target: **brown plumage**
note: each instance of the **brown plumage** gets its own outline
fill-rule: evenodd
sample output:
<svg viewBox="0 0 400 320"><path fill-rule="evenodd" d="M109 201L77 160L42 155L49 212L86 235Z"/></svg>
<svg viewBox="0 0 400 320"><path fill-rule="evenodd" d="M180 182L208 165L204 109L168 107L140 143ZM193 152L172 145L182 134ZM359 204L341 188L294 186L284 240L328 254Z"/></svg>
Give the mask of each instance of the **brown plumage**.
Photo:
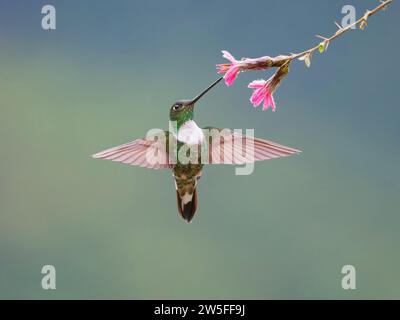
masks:
<svg viewBox="0 0 400 320"><path fill-rule="evenodd" d="M190 164L184 165L180 164L176 164L174 168L173 173L174 178L177 197L177 201L178 211L181 216L186 222L190 223L193 218L195 213L197 209L197 188L196 190L197 183L200 178L202 173L202 169L203 165L199 164Z"/></svg>

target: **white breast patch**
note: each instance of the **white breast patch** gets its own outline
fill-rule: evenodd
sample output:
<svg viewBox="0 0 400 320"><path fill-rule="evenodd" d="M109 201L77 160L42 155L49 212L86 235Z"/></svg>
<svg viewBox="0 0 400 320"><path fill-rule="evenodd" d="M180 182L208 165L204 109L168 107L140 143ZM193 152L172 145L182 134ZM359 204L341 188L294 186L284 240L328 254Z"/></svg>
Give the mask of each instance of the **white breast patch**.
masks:
<svg viewBox="0 0 400 320"><path fill-rule="evenodd" d="M192 120L190 120L186 122L179 128L177 138L179 141L189 145L193 145L200 144L203 142L204 138L204 134L201 128L198 127L196 123Z"/></svg>

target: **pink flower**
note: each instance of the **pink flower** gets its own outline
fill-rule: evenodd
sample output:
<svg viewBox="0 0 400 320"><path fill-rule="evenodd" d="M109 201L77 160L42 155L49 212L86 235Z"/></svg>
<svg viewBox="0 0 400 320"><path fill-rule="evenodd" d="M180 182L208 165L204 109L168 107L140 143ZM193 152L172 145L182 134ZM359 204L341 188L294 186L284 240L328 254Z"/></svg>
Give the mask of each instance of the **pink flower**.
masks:
<svg viewBox="0 0 400 320"><path fill-rule="evenodd" d="M252 94L250 100L254 107L258 107L262 102L264 100L263 106L262 110L265 111L271 106L272 111L275 111L276 107L273 95L275 89L272 83L273 77L267 80L256 80L251 82L248 86L248 88L254 89Z"/></svg>
<svg viewBox="0 0 400 320"><path fill-rule="evenodd" d="M218 73L221 74L225 74L224 78L227 86L231 86L235 80L238 74L241 70L239 64L238 66L239 61L238 61L227 51L223 50L222 52L224 58L228 59L231 63L222 64L218 64L216 65Z"/></svg>
<svg viewBox="0 0 400 320"><path fill-rule="evenodd" d="M277 88L280 84L283 78L288 74L289 70L289 65L290 64L286 63L280 67L273 76L272 76L267 80L256 80L252 82L248 85L248 88L254 89L250 99L251 103L256 107L260 105L262 101L264 101L262 110L265 111L271 106L272 111L275 111L276 107L273 95Z"/></svg>

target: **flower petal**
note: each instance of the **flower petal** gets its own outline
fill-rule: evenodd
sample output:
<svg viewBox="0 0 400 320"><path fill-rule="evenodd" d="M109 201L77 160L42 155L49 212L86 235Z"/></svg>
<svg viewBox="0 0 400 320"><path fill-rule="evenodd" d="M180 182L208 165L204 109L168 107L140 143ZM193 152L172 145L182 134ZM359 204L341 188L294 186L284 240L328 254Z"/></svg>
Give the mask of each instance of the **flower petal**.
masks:
<svg viewBox="0 0 400 320"><path fill-rule="evenodd" d="M240 70L237 66L233 65L232 65L226 73L224 77L225 78L225 82L227 86L231 86L235 80Z"/></svg>
<svg viewBox="0 0 400 320"><path fill-rule="evenodd" d="M217 72L219 74L225 74L229 69L231 65L232 64L216 64Z"/></svg>
<svg viewBox="0 0 400 320"><path fill-rule="evenodd" d="M255 80L248 84L248 88L256 89L265 86L266 82L265 80L261 79L259 80Z"/></svg>
<svg viewBox="0 0 400 320"><path fill-rule="evenodd" d="M268 109L271 103L271 95L269 92L265 97L265 99L263 105L262 111L264 111Z"/></svg>
<svg viewBox="0 0 400 320"><path fill-rule="evenodd" d="M257 102L255 97L256 95L256 91L254 91L251 96L250 98L250 102L252 103L254 107L256 107L260 104L258 103L257 105L258 100Z"/></svg>
<svg viewBox="0 0 400 320"><path fill-rule="evenodd" d="M254 94L253 94L250 99L250 100L254 107L258 107L262 101L262 99L256 99L254 98Z"/></svg>
<svg viewBox="0 0 400 320"><path fill-rule="evenodd" d="M232 62L232 63L236 63L237 61L228 51L224 50L222 50L223 56L225 58Z"/></svg>
<svg viewBox="0 0 400 320"><path fill-rule="evenodd" d="M275 111L276 107L275 101L273 96L272 93L270 97L271 103L271 107L272 111Z"/></svg>
<svg viewBox="0 0 400 320"><path fill-rule="evenodd" d="M256 89L254 93L254 99L258 101L259 99L260 101L261 102L264 98L265 100L265 96L266 94L265 88L258 88L260 89Z"/></svg>
<svg viewBox="0 0 400 320"><path fill-rule="evenodd" d="M261 103L265 97L265 88L261 88L254 90L254 91L250 99L251 102L255 107L261 104Z"/></svg>

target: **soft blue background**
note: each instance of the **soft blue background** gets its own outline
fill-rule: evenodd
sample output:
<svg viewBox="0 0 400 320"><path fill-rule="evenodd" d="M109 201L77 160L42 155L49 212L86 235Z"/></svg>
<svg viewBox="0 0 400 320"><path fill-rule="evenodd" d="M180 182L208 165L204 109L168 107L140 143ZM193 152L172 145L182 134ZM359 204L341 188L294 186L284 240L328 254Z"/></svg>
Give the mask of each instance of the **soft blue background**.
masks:
<svg viewBox="0 0 400 320"><path fill-rule="evenodd" d="M232 166L207 167L199 186L199 210L192 224L187 226L177 215L174 185L169 171L154 171L91 159L89 154L145 135L149 128L167 127L168 109L174 100L191 97L217 77L214 64L224 61L219 51L226 48L239 58L283 54L308 48L316 43L315 33L328 35L335 31L334 20L340 21L342 7L349 1L121 1L44 1L0 0L0 298L256 298L400 298L400 198L400 162L398 84L398 35L399 7L397 1L387 10L370 18L366 32L355 30L331 44L327 53L315 55L309 70L300 61L292 64L290 74L276 93L277 112L262 112L249 104L248 81L270 75L264 72L241 74L232 88L221 85L198 104L196 118L199 124L235 128L255 128L256 135L304 150L301 155L257 164L253 176L235 176ZM50 3L56 6L57 12L57 31L44 32L41 28L41 6ZM341 290L341 266L351 264L357 268L357 291ZM41 290L41 266L53 264L57 271L57 290ZM352 1L359 16L379 1Z"/></svg>

